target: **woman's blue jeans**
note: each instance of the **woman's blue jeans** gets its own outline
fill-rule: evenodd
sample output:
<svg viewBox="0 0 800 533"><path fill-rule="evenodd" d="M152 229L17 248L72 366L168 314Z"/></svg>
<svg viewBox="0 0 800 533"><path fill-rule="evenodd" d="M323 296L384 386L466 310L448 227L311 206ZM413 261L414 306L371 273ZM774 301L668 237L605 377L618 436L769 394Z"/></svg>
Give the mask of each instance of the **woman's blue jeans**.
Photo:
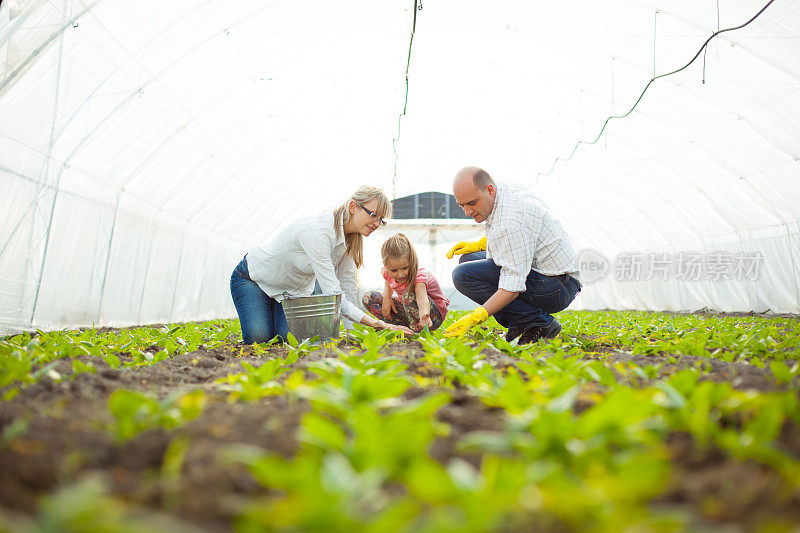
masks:
<svg viewBox="0 0 800 533"><path fill-rule="evenodd" d="M547 276L531 270L527 277L526 289L505 307L493 315L503 327L524 330L534 326L548 326L553 319L552 314L567 308L580 290L579 282L567 274L556 276ZM462 255L452 274L453 281L457 290L482 306L498 289L501 268L491 259L486 259L486 253L482 251Z"/></svg>
<svg viewBox="0 0 800 533"><path fill-rule="evenodd" d="M243 341L247 344L267 342L276 336L286 340L289 331L283 309L281 304L266 294L250 277L245 257L234 270L231 277L230 284L232 298L240 320Z"/></svg>

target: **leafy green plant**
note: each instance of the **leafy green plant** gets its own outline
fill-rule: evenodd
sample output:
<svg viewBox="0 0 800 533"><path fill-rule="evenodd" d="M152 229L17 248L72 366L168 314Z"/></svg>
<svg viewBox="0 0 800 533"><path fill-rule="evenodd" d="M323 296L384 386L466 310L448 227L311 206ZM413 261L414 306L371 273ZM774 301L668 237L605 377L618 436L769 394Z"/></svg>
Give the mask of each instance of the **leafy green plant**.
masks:
<svg viewBox="0 0 800 533"><path fill-rule="evenodd" d="M221 383L219 390L229 392L232 400L254 401L267 396L277 395L283 393L283 386L275 380L288 370L280 359L271 359L256 367L246 362L241 363L246 372L229 375L218 379L216 383Z"/></svg>
<svg viewBox="0 0 800 533"><path fill-rule="evenodd" d="M134 437L142 431L159 428L168 429L175 429L187 421L197 418L203 410L207 401L204 392L198 389L184 394L176 393L161 401L141 393L120 389L112 393L108 401L108 407L115 420L114 424L110 428L117 442L121 443Z"/></svg>
<svg viewBox="0 0 800 533"><path fill-rule="evenodd" d="M776 380L781 383L790 383L794 377L798 375L798 369L800 368L800 364L796 363L791 367L780 361L772 361L769 366L772 373Z"/></svg>
<svg viewBox="0 0 800 533"><path fill-rule="evenodd" d="M108 366L129 372L179 354L209 349L241 357L242 369L216 381L231 402L269 403L275 395L302 407L296 454L290 457L242 446L227 450L228 459L245 465L267 492L263 500L253 500L237 521L241 530L296 530L319 529L435 531L519 530L535 525L556 530L686 530L687 518L655 510L649 503L666 488L673 462L665 442L678 434L701 452L722 455L728 460L758 463L763 470L780 474L787 495L800 488L800 462L794 449L785 445L786 433L800 423L798 388L800 329L797 320L761 317L718 317L606 311L559 313L564 330L559 338L526 345L504 341L500 326L491 318L462 338L444 338L443 330L461 315L452 311L441 329L411 337L359 326L326 343L288 338L285 344L240 345L237 321L220 321L103 332L95 330L28 334L0 340L0 386L6 399L48 374L55 382ZM133 391L115 391L108 402L114 421L110 428L119 443L147 429L173 429L200 415L207 400L203 392L177 393L163 400ZM159 477L166 507L178 505L180 473L189 442L177 435L167 450ZM714 359L752 365L770 392L737 389L718 370ZM455 432L456 423L442 413L461 413L458 401L466 404L462 417L487 415L493 429ZM25 421L7 426L2 438L9 443L26 431ZM308 357L317 350L324 350L324 357Z"/></svg>
<svg viewBox="0 0 800 533"><path fill-rule="evenodd" d="M52 494L46 496L41 500L35 521L30 530L41 531L99 532L142 533L157 531L180 530L183 526L178 522L134 506L110 495L108 484L104 478L97 476L89 476L76 483L62 487Z"/></svg>

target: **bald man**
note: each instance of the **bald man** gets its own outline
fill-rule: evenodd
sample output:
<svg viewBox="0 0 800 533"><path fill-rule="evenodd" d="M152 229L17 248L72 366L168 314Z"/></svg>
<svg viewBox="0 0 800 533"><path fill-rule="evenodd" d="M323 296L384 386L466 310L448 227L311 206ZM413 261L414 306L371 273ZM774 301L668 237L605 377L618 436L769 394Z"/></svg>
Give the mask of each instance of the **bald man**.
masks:
<svg viewBox="0 0 800 533"><path fill-rule="evenodd" d="M556 338L562 327L552 314L567 308L580 290L578 259L567 235L539 198L522 188L494 181L486 171L477 167L467 167L458 172L453 183L454 197L466 214L479 223L485 222L486 236L476 242L460 242L449 251L447 256L462 255L452 275L455 288L480 306L445 330L445 336L458 336L492 316L508 330L506 338L509 342L519 337L519 344L534 342L542 338Z"/></svg>

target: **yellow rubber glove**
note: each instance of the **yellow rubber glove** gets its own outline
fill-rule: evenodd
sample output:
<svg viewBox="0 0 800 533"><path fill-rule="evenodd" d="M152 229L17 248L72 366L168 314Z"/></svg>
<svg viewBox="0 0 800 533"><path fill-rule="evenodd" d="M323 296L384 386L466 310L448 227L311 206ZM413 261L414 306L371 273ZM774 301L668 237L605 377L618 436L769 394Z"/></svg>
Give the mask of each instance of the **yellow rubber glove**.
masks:
<svg viewBox="0 0 800 533"><path fill-rule="evenodd" d="M461 336L472 327L481 323L488 319L488 313L484 307L478 306L470 313L457 321L445 330L444 337L450 337Z"/></svg>
<svg viewBox="0 0 800 533"><path fill-rule="evenodd" d="M452 259L454 254L458 255L486 250L486 235L478 241L474 242L466 241L462 241L456 244L447 254L447 259Z"/></svg>

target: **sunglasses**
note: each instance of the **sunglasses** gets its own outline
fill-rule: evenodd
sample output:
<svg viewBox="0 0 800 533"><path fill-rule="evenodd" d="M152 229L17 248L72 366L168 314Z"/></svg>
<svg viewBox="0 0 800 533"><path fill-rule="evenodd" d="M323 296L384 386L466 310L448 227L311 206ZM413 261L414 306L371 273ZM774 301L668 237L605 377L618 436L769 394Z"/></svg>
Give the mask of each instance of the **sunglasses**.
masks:
<svg viewBox="0 0 800 533"><path fill-rule="evenodd" d="M368 209L363 205L358 202L355 202L367 213L368 213L371 218L373 222L379 222L381 226L385 226L386 222L383 218L378 216L377 213L374 212Z"/></svg>

